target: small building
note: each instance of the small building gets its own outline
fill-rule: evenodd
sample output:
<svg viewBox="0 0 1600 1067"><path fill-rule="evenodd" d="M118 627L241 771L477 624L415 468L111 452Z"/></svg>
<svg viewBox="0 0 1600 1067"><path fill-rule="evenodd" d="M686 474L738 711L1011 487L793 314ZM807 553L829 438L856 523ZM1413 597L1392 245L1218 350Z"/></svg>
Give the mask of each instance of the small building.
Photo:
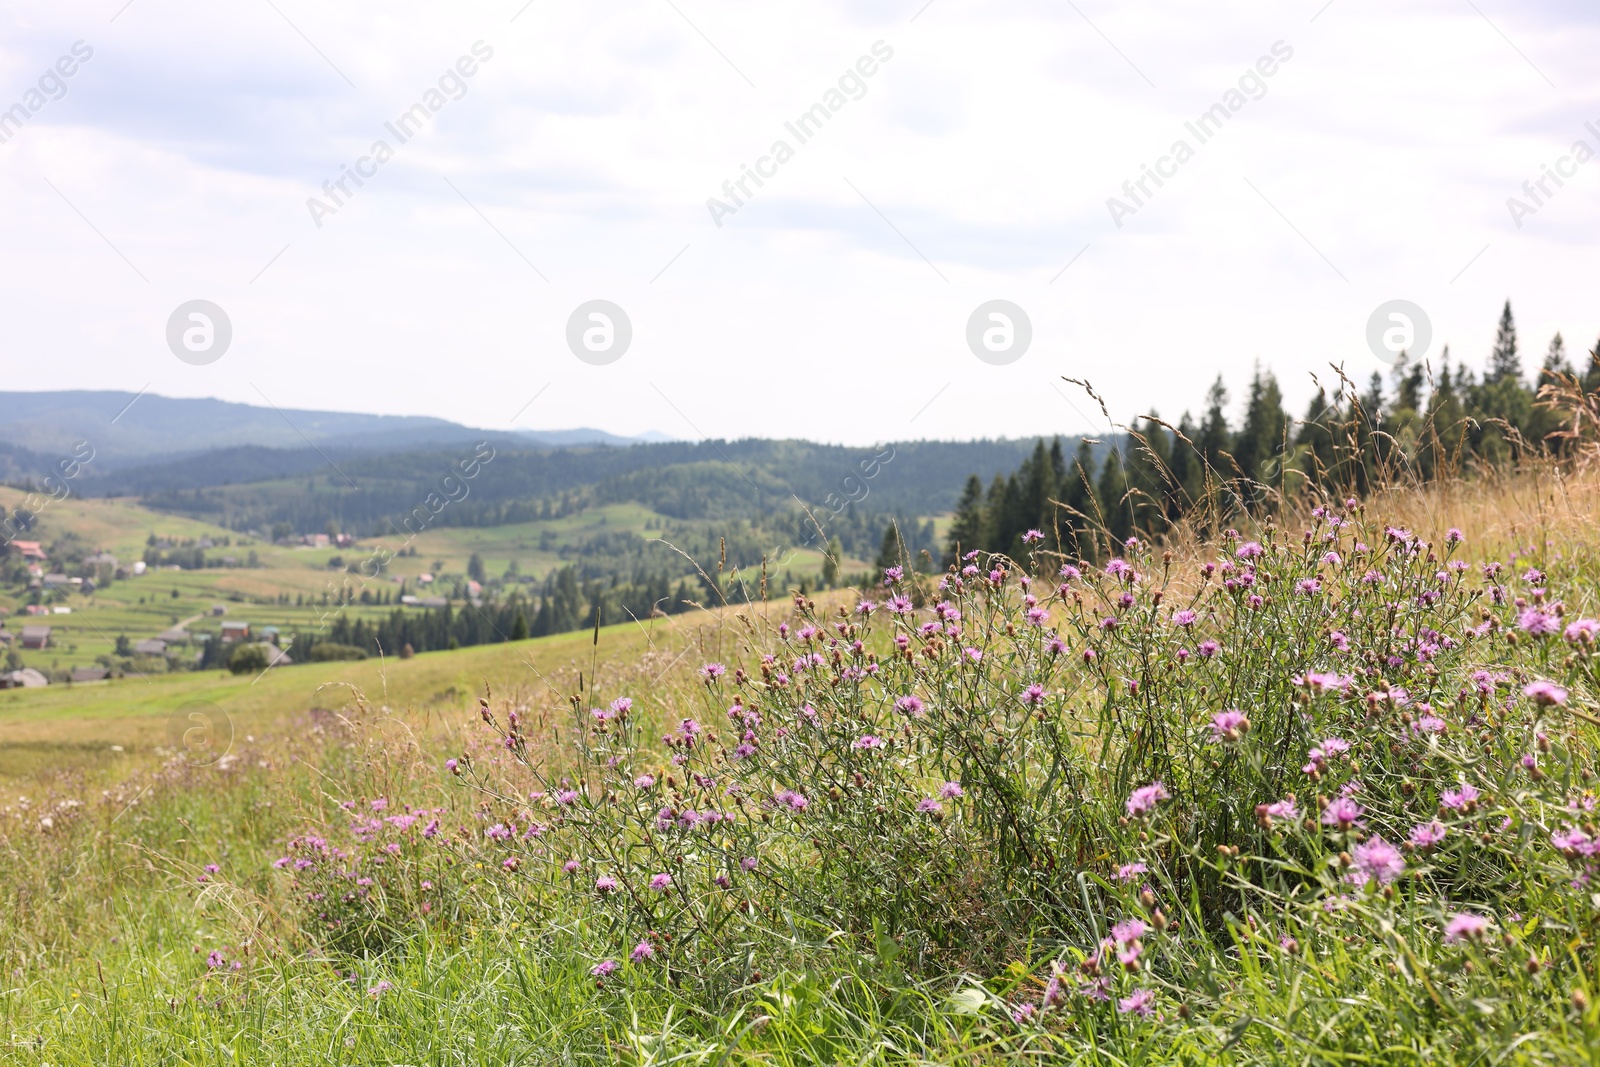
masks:
<svg viewBox="0 0 1600 1067"><path fill-rule="evenodd" d="M447 598L443 597L434 596L430 597L419 598L418 604L420 607L432 609L441 608L448 606L449 602Z"/></svg>
<svg viewBox="0 0 1600 1067"><path fill-rule="evenodd" d="M228 608L223 604L213 604L211 608L211 616L221 616L226 614Z"/></svg>
<svg viewBox="0 0 1600 1067"><path fill-rule="evenodd" d="M162 656L166 654L167 646L166 642L158 638L152 638L139 641L132 646L135 654L151 656Z"/></svg>
<svg viewBox="0 0 1600 1067"><path fill-rule="evenodd" d="M86 683L103 681L110 677L110 672L108 668L100 667L78 667L71 670L71 682L76 683Z"/></svg>
<svg viewBox="0 0 1600 1067"><path fill-rule="evenodd" d="M268 625L262 627L256 632L262 641L276 646L279 644L280 630L277 626Z"/></svg>
<svg viewBox="0 0 1600 1067"><path fill-rule="evenodd" d="M24 606L23 610L25 615L32 617L48 615L50 613L48 607L44 605L32 604Z"/></svg>
<svg viewBox="0 0 1600 1067"><path fill-rule="evenodd" d="M223 622L221 629L221 640L226 643L247 640L251 634L249 622L236 621L234 622Z"/></svg>
<svg viewBox="0 0 1600 1067"><path fill-rule="evenodd" d="M15 671L0 673L0 689L19 688L32 688L49 686L49 679L37 670L30 668L23 668Z"/></svg>
<svg viewBox="0 0 1600 1067"><path fill-rule="evenodd" d="M429 573L422 573L417 578L417 585L422 586L431 585L434 580L434 576Z"/></svg>
<svg viewBox="0 0 1600 1067"><path fill-rule="evenodd" d="M40 542L16 540L10 543L11 550L25 560L30 559L45 562L48 557L42 549Z"/></svg>
<svg viewBox="0 0 1600 1067"><path fill-rule="evenodd" d="M96 590L97 586L94 578L83 578L79 588L79 592L85 595L92 595Z"/></svg>
<svg viewBox="0 0 1600 1067"><path fill-rule="evenodd" d="M329 536L325 533L307 534L302 537L302 543L308 546L318 548L325 548L329 546L330 542Z"/></svg>
<svg viewBox="0 0 1600 1067"><path fill-rule="evenodd" d="M72 613L72 609L70 606L60 605L51 606L51 613L55 615L66 615Z"/></svg>
<svg viewBox="0 0 1600 1067"><path fill-rule="evenodd" d="M175 627L164 631L158 635L159 639L169 644L189 642L190 638L188 631L180 627Z"/></svg>
<svg viewBox="0 0 1600 1067"><path fill-rule="evenodd" d="M71 591L75 584L81 584L81 579L73 579L63 573L46 573L42 579L42 586L46 591L57 590Z"/></svg>
<svg viewBox="0 0 1600 1067"><path fill-rule="evenodd" d="M404 594L399 599L399 603L404 606L415 607L420 605L420 600L417 596L409 594Z"/></svg>
<svg viewBox="0 0 1600 1067"><path fill-rule="evenodd" d="M146 572L147 566L146 561L140 560L132 563L132 574L136 576L142 575Z"/></svg>
<svg viewBox="0 0 1600 1067"><path fill-rule="evenodd" d="M23 627L21 634L22 648L29 650L43 650L49 647L51 636L51 628L47 626L32 625Z"/></svg>

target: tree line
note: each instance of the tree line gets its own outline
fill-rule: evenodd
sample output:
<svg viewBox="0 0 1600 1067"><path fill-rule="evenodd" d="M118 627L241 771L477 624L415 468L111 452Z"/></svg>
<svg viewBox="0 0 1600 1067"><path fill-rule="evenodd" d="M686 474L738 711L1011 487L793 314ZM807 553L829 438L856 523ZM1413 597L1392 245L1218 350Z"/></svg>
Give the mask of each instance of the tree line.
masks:
<svg viewBox="0 0 1600 1067"><path fill-rule="evenodd" d="M1024 535L1037 529L1048 547L1074 557L1094 558L1105 544L1136 535L1158 537L1182 520L1205 527L1241 513L1269 511L1287 498L1313 491L1360 495L1402 476L1426 481L1455 476L1479 466L1502 466L1532 454L1562 454L1571 444L1573 403L1600 413L1600 361L1591 350L1576 369L1559 332L1550 341L1537 372L1526 376L1510 301L1506 301L1484 371L1478 374L1443 350L1438 365L1401 356L1389 379L1376 371L1362 388L1335 369L1338 381L1331 389L1319 383L1302 419L1290 418L1276 376L1258 366L1247 389L1241 422L1233 426L1226 415L1230 396L1220 375L1211 387L1200 416L1186 411L1175 426L1154 413L1134 419L1097 463L1091 440L1081 439L1070 459L1058 439L1047 447L1041 439L1019 468L986 484L975 474L967 478L945 538L944 564L972 548L1024 557Z"/></svg>

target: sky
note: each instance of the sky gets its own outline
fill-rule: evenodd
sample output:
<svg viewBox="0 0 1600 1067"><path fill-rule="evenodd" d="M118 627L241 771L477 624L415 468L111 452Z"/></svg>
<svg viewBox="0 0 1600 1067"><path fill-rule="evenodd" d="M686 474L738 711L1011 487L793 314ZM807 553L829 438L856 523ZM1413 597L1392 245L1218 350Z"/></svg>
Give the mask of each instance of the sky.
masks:
<svg viewBox="0 0 1600 1067"><path fill-rule="evenodd" d="M679 438L777 436L839 442L1105 432L1108 417L1070 378L1089 381L1114 422L1199 409L1219 373L1239 406L1253 366L1271 368L1298 414L1319 381L1389 369L1368 342L1369 321L1387 301L1408 300L1429 320L1430 357L1484 366L1503 301L1511 300L1530 372L1558 330L1579 355L1600 338L1596 278L1600 173L1600 7L1583 0L1213 0L1144 5L1087 0L878 0L736 3L719 0L459 0L453 3L281 0L11 0L0 20L0 286L0 357L7 389L122 389L302 408L436 416L488 428L653 430Z"/></svg>

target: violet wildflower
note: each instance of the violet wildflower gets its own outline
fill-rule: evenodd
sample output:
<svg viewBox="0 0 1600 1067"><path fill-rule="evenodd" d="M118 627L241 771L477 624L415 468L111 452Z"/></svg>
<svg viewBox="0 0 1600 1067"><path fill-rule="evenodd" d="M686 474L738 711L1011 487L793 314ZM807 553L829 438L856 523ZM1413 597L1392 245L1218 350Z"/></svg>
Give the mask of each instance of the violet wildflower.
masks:
<svg viewBox="0 0 1600 1067"><path fill-rule="evenodd" d="M1251 559L1260 557L1264 550L1258 542L1250 541L1241 545L1236 551L1236 556L1241 559Z"/></svg>
<svg viewBox="0 0 1600 1067"><path fill-rule="evenodd" d="M1600 621L1584 618L1573 621L1568 624L1564 632L1565 640L1575 645L1589 646L1594 644L1596 640L1600 635Z"/></svg>
<svg viewBox="0 0 1600 1067"><path fill-rule="evenodd" d="M883 573L883 584L887 586L902 580L904 576L903 568L896 566L892 566L885 569Z"/></svg>
<svg viewBox="0 0 1600 1067"><path fill-rule="evenodd" d="M885 741L881 738L871 734L866 734L856 739L852 744L852 748L856 750L867 750L880 748L885 745Z"/></svg>
<svg viewBox="0 0 1600 1067"><path fill-rule="evenodd" d="M1479 790L1470 784L1463 783L1458 790L1448 790L1440 794L1439 802L1441 806L1447 809L1461 811L1469 813L1475 809L1482 794Z"/></svg>
<svg viewBox="0 0 1600 1067"><path fill-rule="evenodd" d="M1399 850L1381 838L1374 837L1357 845L1352 852L1353 868L1347 878L1352 884L1363 885L1370 881L1375 881L1381 886L1393 882L1404 872L1405 862Z"/></svg>
<svg viewBox="0 0 1600 1067"><path fill-rule="evenodd" d="M1336 827L1341 830L1346 830L1357 824L1364 813L1363 807L1348 797L1339 797L1331 800L1322 814L1321 821L1325 826Z"/></svg>
<svg viewBox="0 0 1600 1067"><path fill-rule="evenodd" d="M1021 699L1024 704L1030 706L1038 706L1044 702L1045 691L1043 686L1036 683L1028 686L1024 691Z"/></svg>
<svg viewBox="0 0 1600 1067"><path fill-rule="evenodd" d="M724 675L726 671L726 667L720 662L711 662L704 665L699 669L699 673L709 681L720 677Z"/></svg>
<svg viewBox="0 0 1600 1067"><path fill-rule="evenodd" d="M1170 795L1160 780L1134 790L1126 802L1126 810L1129 817L1142 818L1153 812L1159 802L1170 799Z"/></svg>
<svg viewBox="0 0 1600 1067"><path fill-rule="evenodd" d="M639 789L644 790L652 788L656 783L654 776L648 774L644 774L634 779L634 786Z"/></svg>
<svg viewBox="0 0 1600 1067"><path fill-rule="evenodd" d="M1523 694L1540 706L1564 706L1569 696L1567 689L1550 681L1542 680L1535 680L1524 687Z"/></svg>
<svg viewBox="0 0 1600 1067"><path fill-rule="evenodd" d="M377 983L368 989L368 995L374 999L376 999L393 988L392 983L387 980L381 980Z"/></svg>
<svg viewBox="0 0 1600 1067"><path fill-rule="evenodd" d="M1203 658L1212 658L1218 653L1220 646L1214 641L1208 640L1201 643L1197 648L1197 653Z"/></svg>
<svg viewBox="0 0 1600 1067"><path fill-rule="evenodd" d="M669 873L658 873L651 878L648 884L651 889L662 893L672 887L673 881Z"/></svg>
<svg viewBox="0 0 1600 1067"><path fill-rule="evenodd" d="M603 894L617 890L618 882L612 877L607 875L603 875L596 878L595 887L596 892Z"/></svg>
<svg viewBox="0 0 1600 1067"><path fill-rule="evenodd" d="M1036 1014L1036 1006L1031 1002L1025 1002L1018 1005L1012 1010L1011 1015L1015 1023L1022 1025L1032 1021Z"/></svg>
<svg viewBox="0 0 1600 1067"><path fill-rule="evenodd" d="M1155 994L1150 989L1136 989L1128 996L1118 1000L1118 1012L1124 1014L1135 1014L1141 1017L1148 1017L1153 1014Z"/></svg>
<svg viewBox="0 0 1600 1067"><path fill-rule="evenodd" d="M459 773L459 761L451 757L444 762L445 769L453 775Z"/></svg>
<svg viewBox="0 0 1600 1067"><path fill-rule="evenodd" d="M939 791L939 795L946 799L958 798L964 795L964 791L958 783L951 781L947 781L941 787Z"/></svg>
<svg viewBox="0 0 1600 1067"><path fill-rule="evenodd" d="M943 815L943 806L938 800L931 798L924 798L917 803L916 810L920 813L935 815Z"/></svg>
<svg viewBox="0 0 1600 1067"><path fill-rule="evenodd" d="M1447 944L1457 944L1463 941L1481 941L1487 933L1489 924L1487 919L1476 914L1463 912L1454 914L1446 926L1443 941Z"/></svg>
<svg viewBox="0 0 1600 1067"><path fill-rule="evenodd" d="M1022 542L1030 544L1043 540L1044 536L1042 532L1036 529L1030 529L1022 535Z"/></svg>
<svg viewBox="0 0 1600 1067"><path fill-rule="evenodd" d="M1197 617L1195 611L1188 609L1180 609L1173 614L1172 619L1173 623L1181 627L1188 627L1193 625Z"/></svg>
<svg viewBox="0 0 1600 1067"><path fill-rule="evenodd" d="M635 962L640 962L654 958L655 952L654 948L646 941L640 941L630 953L630 958Z"/></svg>
<svg viewBox="0 0 1600 1067"><path fill-rule="evenodd" d="M1425 850L1432 848L1441 842L1447 834L1446 828L1436 819L1428 823L1416 825L1410 832L1409 841L1414 848Z"/></svg>
<svg viewBox="0 0 1600 1067"><path fill-rule="evenodd" d="M1242 711L1230 709L1215 714L1209 726L1214 740L1231 742L1236 741L1249 730L1249 721Z"/></svg>
<svg viewBox="0 0 1600 1067"><path fill-rule="evenodd" d="M913 695L909 695L897 699L895 703L895 709L903 714L915 716L920 716L923 711L924 705L921 699Z"/></svg>
<svg viewBox="0 0 1600 1067"><path fill-rule="evenodd" d="M1533 636L1540 637L1560 632L1560 619L1556 616L1548 614L1536 608L1529 607L1520 613L1517 626L1525 632Z"/></svg>
<svg viewBox="0 0 1600 1067"><path fill-rule="evenodd" d="M590 970L591 975L598 978L602 978L607 977L616 971L619 965L615 960L609 959L601 961Z"/></svg>
<svg viewBox="0 0 1600 1067"><path fill-rule="evenodd" d="M1115 876L1116 880L1125 884L1132 882L1149 870L1145 863L1137 861L1120 866Z"/></svg>
<svg viewBox="0 0 1600 1067"><path fill-rule="evenodd" d="M755 871L758 866L758 858L753 857L745 857L741 859L740 864L741 868L746 871Z"/></svg>

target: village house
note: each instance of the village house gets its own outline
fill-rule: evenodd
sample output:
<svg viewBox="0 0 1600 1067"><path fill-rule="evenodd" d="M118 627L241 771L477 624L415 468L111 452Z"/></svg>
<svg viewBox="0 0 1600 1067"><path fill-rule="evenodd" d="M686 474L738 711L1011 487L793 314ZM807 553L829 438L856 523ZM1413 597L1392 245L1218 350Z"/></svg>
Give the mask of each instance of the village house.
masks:
<svg viewBox="0 0 1600 1067"><path fill-rule="evenodd" d="M10 543L11 550L25 560L33 559L42 562L46 561L48 557L41 547L41 543L36 541L25 541L17 540Z"/></svg>
<svg viewBox="0 0 1600 1067"><path fill-rule="evenodd" d="M221 640L225 643L246 640L250 637L250 627L248 622L236 621L222 623L221 632Z"/></svg>
<svg viewBox="0 0 1600 1067"><path fill-rule="evenodd" d="M43 650L49 647L51 636L51 627L47 626L32 625L23 627L21 634L21 640L22 648L28 650Z"/></svg>

